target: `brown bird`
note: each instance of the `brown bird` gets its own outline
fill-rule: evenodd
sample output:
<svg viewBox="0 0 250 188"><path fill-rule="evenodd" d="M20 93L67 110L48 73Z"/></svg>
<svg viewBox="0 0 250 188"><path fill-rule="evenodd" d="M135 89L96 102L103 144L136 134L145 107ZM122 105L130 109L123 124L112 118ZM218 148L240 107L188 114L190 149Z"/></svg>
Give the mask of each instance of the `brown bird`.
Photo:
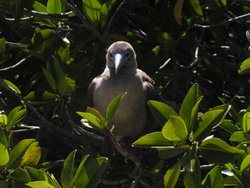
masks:
<svg viewBox="0 0 250 188"><path fill-rule="evenodd" d="M111 123L108 127L110 129L114 126L112 132L115 136L118 141L125 137L135 137L139 135L142 131L146 123L147 119L146 105L148 97L150 93L154 93L154 86L153 88L154 81L146 73L139 69L137 69L136 54L133 48L129 43L123 41L119 41L112 44L108 49L106 56L106 67L103 73L92 80L91 84L89 86L88 92L91 105L99 111L105 116L106 109L111 100L122 93L127 92L127 93L120 104L115 114Z"/></svg>

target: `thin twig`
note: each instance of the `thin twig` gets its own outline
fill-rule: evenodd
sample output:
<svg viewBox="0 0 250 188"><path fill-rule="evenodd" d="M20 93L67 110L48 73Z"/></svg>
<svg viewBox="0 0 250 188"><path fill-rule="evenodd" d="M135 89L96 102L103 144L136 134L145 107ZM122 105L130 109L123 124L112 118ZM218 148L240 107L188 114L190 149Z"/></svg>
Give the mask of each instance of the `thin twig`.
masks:
<svg viewBox="0 0 250 188"><path fill-rule="evenodd" d="M108 34L113 21L115 17L123 5L125 4L127 0L123 0L116 9L114 13L111 17L108 24L106 29L104 33L104 38L106 38Z"/></svg>
<svg viewBox="0 0 250 188"><path fill-rule="evenodd" d="M241 15L237 17L229 19L220 23L212 25L207 25L195 24L194 26L199 28L206 29L207 29L223 25L227 24L231 22L233 22L237 20L245 18L250 16L250 13L246 13L248 14Z"/></svg>
<svg viewBox="0 0 250 188"><path fill-rule="evenodd" d="M18 67L24 63L31 57L33 56L31 54L21 60L17 63L14 65L4 68L0 69L0 72L3 72L8 71L14 69Z"/></svg>

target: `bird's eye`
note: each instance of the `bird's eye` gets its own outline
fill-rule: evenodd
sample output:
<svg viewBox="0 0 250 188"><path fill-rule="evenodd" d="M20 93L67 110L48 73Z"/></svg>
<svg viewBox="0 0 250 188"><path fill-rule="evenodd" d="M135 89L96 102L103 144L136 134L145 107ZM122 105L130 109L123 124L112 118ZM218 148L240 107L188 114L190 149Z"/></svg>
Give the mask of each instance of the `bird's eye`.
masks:
<svg viewBox="0 0 250 188"><path fill-rule="evenodd" d="M128 52L126 52L125 55L128 59L130 55L130 53Z"/></svg>

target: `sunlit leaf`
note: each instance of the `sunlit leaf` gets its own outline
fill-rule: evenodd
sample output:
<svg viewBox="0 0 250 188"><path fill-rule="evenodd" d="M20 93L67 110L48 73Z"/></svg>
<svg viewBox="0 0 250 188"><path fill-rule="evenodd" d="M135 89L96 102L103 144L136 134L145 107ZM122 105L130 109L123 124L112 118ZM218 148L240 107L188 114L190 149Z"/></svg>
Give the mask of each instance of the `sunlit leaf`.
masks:
<svg viewBox="0 0 250 188"><path fill-rule="evenodd" d="M221 170L219 166L214 167L211 171L210 169L210 171L205 177L202 182L202 186L203 185L210 188L224 188L223 177L221 173Z"/></svg>
<svg viewBox="0 0 250 188"><path fill-rule="evenodd" d="M3 166L5 166L9 161L9 153L6 147L1 143L0 144L0 154L1 152L0 159L0 167Z"/></svg>
<svg viewBox="0 0 250 188"><path fill-rule="evenodd" d="M162 102L158 101L150 100L148 101L148 105L152 114L157 122L162 126L164 126L167 121L170 117L170 116L177 115L177 113L170 107L166 104Z"/></svg>
<svg viewBox="0 0 250 188"><path fill-rule="evenodd" d="M62 5L61 0L48 0L47 5L47 12L50 14L58 14L62 13Z"/></svg>
<svg viewBox="0 0 250 188"><path fill-rule="evenodd" d="M107 125L107 121L106 120L101 113L97 110L93 108L89 107L87 107L86 112L90 113L96 116L100 121L100 123L102 127L106 127Z"/></svg>
<svg viewBox="0 0 250 188"><path fill-rule="evenodd" d="M97 0L82 0L82 3L83 11L88 19L93 23L97 25L100 20L101 7L101 3Z"/></svg>
<svg viewBox="0 0 250 188"><path fill-rule="evenodd" d="M99 118L92 114L87 112L78 112L76 113L85 119L90 123L96 127L97 128L101 129L105 128L101 123Z"/></svg>
<svg viewBox="0 0 250 188"><path fill-rule="evenodd" d="M245 73L246 72L250 71L250 58L249 58L245 60L241 63L239 70L238 68L238 73L241 74Z"/></svg>
<svg viewBox="0 0 250 188"><path fill-rule="evenodd" d="M22 157L20 162L19 166L36 166L39 162L41 157L42 151L40 146L38 146L38 142L34 142L36 143L32 143L31 146L30 146Z"/></svg>
<svg viewBox="0 0 250 188"><path fill-rule="evenodd" d="M26 151L29 147L35 140L33 139L23 139L14 146L10 153L10 159L8 164L8 168L14 168L19 165L22 157L25 153Z"/></svg>
<svg viewBox="0 0 250 188"><path fill-rule="evenodd" d="M180 174L180 167L181 167L179 163L176 163L175 165L168 169L164 176L164 188L174 188L176 184Z"/></svg>
<svg viewBox="0 0 250 188"><path fill-rule="evenodd" d="M40 2L38 1L34 1L33 7L35 11L42 12L46 13L47 11L47 7Z"/></svg>
<svg viewBox="0 0 250 188"><path fill-rule="evenodd" d="M165 138L170 141L176 142L181 141L185 141L188 135L187 129L185 123L183 119L177 116L171 116L169 120L167 122L162 129L162 133Z"/></svg>
<svg viewBox="0 0 250 188"><path fill-rule="evenodd" d="M250 135L249 133L245 133L242 131L237 131L233 133L232 133L229 140L231 141L238 142L250 142Z"/></svg>
<svg viewBox="0 0 250 188"><path fill-rule="evenodd" d="M199 100L201 100L199 92L199 86L198 84L194 84L189 90L184 99L183 100L180 110L180 117L184 120L187 127L190 127L190 123L192 119L191 120L191 116L195 116L195 114L192 114L192 111L196 104L197 105L199 105L199 103L197 104L199 98ZM195 107L198 108L198 106ZM193 113L195 113L194 111Z"/></svg>
<svg viewBox="0 0 250 188"><path fill-rule="evenodd" d="M34 182L30 182L26 184L28 187L33 188L56 188L50 184L46 181L32 181Z"/></svg>
<svg viewBox="0 0 250 188"><path fill-rule="evenodd" d="M18 87L11 82L7 80L3 80L8 86L16 92L16 93L21 94L21 92Z"/></svg>
<svg viewBox="0 0 250 188"><path fill-rule="evenodd" d="M248 133L250 129L250 112L248 112L243 115L242 124L242 130L246 133Z"/></svg>
<svg viewBox="0 0 250 188"><path fill-rule="evenodd" d="M69 185L71 185L74 174L74 166L76 150L75 150L71 152L68 156L64 162L63 167L61 174L61 182L63 187L67 188L68 187L72 187Z"/></svg>
<svg viewBox="0 0 250 188"><path fill-rule="evenodd" d="M107 122L110 122L115 114L115 112L116 112L119 105L126 94L127 93L122 93L124 94L121 94L114 98L109 104L106 110L106 118Z"/></svg>
<svg viewBox="0 0 250 188"><path fill-rule="evenodd" d="M162 134L162 132L152 132L154 133L150 133L141 137L132 144L133 146L138 147L144 147L155 148L165 146L171 145L171 143L167 140L166 139Z"/></svg>
<svg viewBox="0 0 250 188"><path fill-rule="evenodd" d="M194 10L199 16L203 16L203 14L202 9L200 5L199 0L189 0Z"/></svg>
<svg viewBox="0 0 250 188"><path fill-rule="evenodd" d="M23 107L19 106L14 108L13 108L9 114L8 115L8 122L6 128L8 130L9 130L16 124L22 120L27 112L27 109L20 109Z"/></svg>
<svg viewBox="0 0 250 188"><path fill-rule="evenodd" d="M249 154L245 156L240 166L240 171L242 172L247 169L249 169L250 165L250 154Z"/></svg>
<svg viewBox="0 0 250 188"><path fill-rule="evenodd" d="M202 142L200 148L202 156L208 161L212 163L219 164L223 164L234 161L236 158L245 153L244 150L238 149L229 145L225 142L222 140L218 138L211 138Z"/></svg>

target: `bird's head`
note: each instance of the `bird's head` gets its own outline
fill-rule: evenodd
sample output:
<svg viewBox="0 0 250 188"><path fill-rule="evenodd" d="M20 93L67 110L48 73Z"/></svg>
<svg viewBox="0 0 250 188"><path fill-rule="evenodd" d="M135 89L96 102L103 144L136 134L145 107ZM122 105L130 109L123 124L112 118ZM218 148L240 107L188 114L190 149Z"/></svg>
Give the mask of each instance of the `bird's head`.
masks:
<svg viewBox="0 0 250 188"><path fill-rule="evenodd" d="M116 41L118 42L114 42L108 49L106 57L107 65L110 68L115 70L115 74L117 75L120 69L125 68L135 68L137 67L136 60L136 55L134 50L132 46L128 43L124 41Z"/></svg>

